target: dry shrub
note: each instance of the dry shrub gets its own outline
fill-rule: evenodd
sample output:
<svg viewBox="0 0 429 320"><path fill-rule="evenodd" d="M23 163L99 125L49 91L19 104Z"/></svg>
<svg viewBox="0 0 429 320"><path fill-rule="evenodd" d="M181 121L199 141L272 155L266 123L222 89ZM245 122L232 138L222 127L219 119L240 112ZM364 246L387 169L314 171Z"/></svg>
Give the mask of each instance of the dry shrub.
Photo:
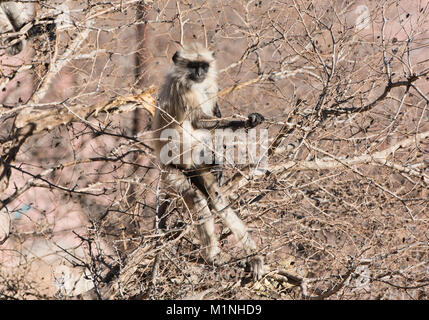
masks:
<svg viewBox="0 0 429 320"><path fill-rule="evenodd" d="M36 18L19 30L2 30L1 40L26 39L23 50L13 57L1 50L0 109L0 183L2 216L11 220L11 233L0 250L0 298L68 298L75 297L107 299L149 298L156 299L243 299L427 299L428 273L429 92L428 29L428 1L287 1L134 1L114 1L107 3L50 0L36 4ZM225 174L231 179L224 187L240 216L248 223L270 270L260 283L251 282L242 266L244 254L236 249L228 230L220 230L225 264L215 267L204 264L200 258L194 220L178 200L163 230L153 221L157 203L158 166L151 152L150 116L156 106L155 93L175 51L183 43L194 41L205 43L217 52L220 84L219 100L223 114L241 116L257 111L265 115L270 141L268 173L245 179L246 166L226 167Z"/></svg>

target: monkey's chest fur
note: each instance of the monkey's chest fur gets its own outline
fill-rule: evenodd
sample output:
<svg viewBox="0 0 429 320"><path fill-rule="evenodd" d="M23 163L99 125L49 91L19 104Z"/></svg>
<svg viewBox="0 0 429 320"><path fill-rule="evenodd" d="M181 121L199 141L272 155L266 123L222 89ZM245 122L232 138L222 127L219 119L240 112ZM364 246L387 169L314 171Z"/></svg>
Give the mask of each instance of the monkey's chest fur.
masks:
<svg viewBox="0 0 429 320"><path fill-rule="evenodd" d="M197 106L208 116L215 116L215 111L214 111L217 100L217 88L213 88L213 86L208 86L204 83L194 83L190 91L194 94L196 99L195 104Z"/></svg>
<svg viewBox="0 0 429 320"><path fill-rule="evenodd" d="M203 121L205 117L215 118L221 116L217 104L217 87L212 84L208 85L206 81L201 83L195 83L189 88L180 87L173 85L170 89L169 99L167 101L160 99L161 110L157 110L155 117L155 126L158 128L163 128L156 133L159 139L156 144L158 156L162 164L167 165L173 165L178 168L185 169L193 169L208 165L212 156L209 152L210 146L214 141L214 130L201 129L195 128L199 121ZM174 93L182 93L177 95Z"/></svg>

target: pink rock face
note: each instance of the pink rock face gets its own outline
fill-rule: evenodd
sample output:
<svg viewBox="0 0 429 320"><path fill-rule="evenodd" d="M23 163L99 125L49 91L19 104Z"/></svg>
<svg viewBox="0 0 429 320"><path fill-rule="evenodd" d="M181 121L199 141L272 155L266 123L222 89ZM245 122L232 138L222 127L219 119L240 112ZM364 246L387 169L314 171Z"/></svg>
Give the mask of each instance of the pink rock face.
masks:
<svg viewBox="0 0 429 320"><path fill-rule="evenodd" d="M74 268L71 261L78 262L87 259L89 249L78 236L87 236L88 215L83 214L81 207L74 202L66 200L44 188L31 188L0 213L0 272L12 278L18 276L17 270L21 270L29 282L34 281L39 293L51 296L58 294L76 295L92 288L92 282L83 278L85 268ZM11 54L10 50L0 50L0 104L9 107L17 107L24 106L33 94L35 69L31 66L35 57L34 42L30 39L21 41L19 48ZM52 147L53 134L44 134L32 138L24 152L18 156L17 162L23 161L42 166L46 165L45 160L56 157ZM57 100L71 97L74 78L64 67L59 73L45 99ZM14 193L14 186L23 186L30 177L13 172L8 189L1 195L2 199ZM32 4L26 4L24 9L16 11L19 19L24 17L25 10L31 9ZM86 145L90 153L82 149L80 156L90 156L94 146ZM3 19L0 24L0 32L12 32L11 26L3 26ZM99 242L97 247L107 253L111 250L103 243ZM7 136L8 132L4 130L0 132L2 136ZM62 154L58 154L59 157L66 157L67 150ZM22 4L10 2L11 6ZM58 178L57 183L62 183L62 178ZM21 25L29 22L24 20ZM75 147L79 148L80 141ZM79 131L79 124L75 127ZM31 165L28 169L32 172ZM63 135L61 140L67 137ZM2 15L2 19L7 17Z"/></svg>
<svg viewBox="0 0 429 320"><path fill-rule="evenodd" d="M385 43L392 53L395 53L395 45L398 47L410 39L412 43L409 52L410 55L409 60L413 62L413 70L406 70L410 73L414 72L417 73L423 71L424 67L424 62L427 61L427 44L429 36L429 29L424 27L427 22L423 13L428 2L424 1L418 4L414 1L410 0L397 2L392 5L386 5L383 18L382 10L378 10L379 3L371 1L356 1L346 15L346 20L348 25L354 25L357 32L357 36L362 39L367 39L381 44L383 19L385 22L384 31ZM425 90L429 88L428 82L424 79L420 79L415 83ZM418 29L418 34L414 31Z"/></svg>

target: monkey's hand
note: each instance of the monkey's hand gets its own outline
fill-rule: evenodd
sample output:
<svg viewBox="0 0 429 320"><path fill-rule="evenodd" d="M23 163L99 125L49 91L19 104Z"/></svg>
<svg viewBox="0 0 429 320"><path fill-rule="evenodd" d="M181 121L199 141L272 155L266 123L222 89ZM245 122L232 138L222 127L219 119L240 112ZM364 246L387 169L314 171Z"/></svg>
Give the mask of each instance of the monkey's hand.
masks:
<svg viewBox="0 0 429 320"><path fill-rule="evenodd" d="M257 113L252 113L248 115L248 119L246 124L247 124L248 127L252 128L262 123L265 119L261 114Z"/></svg>

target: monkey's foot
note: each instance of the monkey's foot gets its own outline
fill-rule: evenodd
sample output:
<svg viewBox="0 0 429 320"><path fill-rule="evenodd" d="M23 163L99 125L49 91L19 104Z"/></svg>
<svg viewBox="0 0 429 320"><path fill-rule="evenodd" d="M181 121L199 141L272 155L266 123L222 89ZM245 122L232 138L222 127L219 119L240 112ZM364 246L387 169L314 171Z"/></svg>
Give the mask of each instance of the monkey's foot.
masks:
<svg viewBox="0 0 429 320"><path fill-rule="evenodd" d="M213 245L206 247L203 251L203 257L206 262L210 264L216 263L217 262L220 251L220 250L217 244L213 244Z"/></svg>
<svg viewBox="0 0 429 320"><path fill-rule="evenodd" d="M261 256L255 256L251 258L250 258L248 262L249 266L250 266L250 270L253 276L254 280L259 280L264 276L265 272L263 257Z"/></svg>

